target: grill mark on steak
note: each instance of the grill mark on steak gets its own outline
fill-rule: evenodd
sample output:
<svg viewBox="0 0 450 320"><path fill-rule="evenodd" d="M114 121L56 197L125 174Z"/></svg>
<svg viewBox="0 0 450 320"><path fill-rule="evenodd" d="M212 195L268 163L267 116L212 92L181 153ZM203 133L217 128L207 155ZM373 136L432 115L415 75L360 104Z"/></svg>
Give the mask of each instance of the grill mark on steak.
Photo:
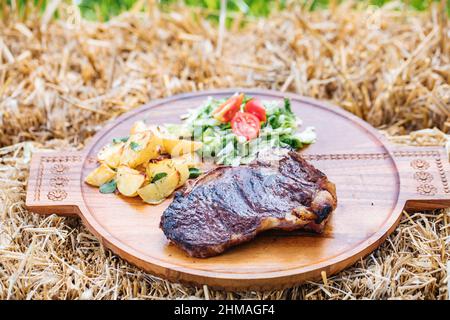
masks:
<svg viewBox="0 0 450 320"><path fill-rule="evenodd" d="M278 161L265 161L259 160L247 166L233 167L221 167L214 169L198 179L188 191L176 193L173 201L162 215L160 226L168 239L194 257L207 257L219 254L232 246L251 240L260 232L270 229L292 230L303 229L320 233L337 203L335 187L324 174L307 162L297 152L290 152Z"/></svg>

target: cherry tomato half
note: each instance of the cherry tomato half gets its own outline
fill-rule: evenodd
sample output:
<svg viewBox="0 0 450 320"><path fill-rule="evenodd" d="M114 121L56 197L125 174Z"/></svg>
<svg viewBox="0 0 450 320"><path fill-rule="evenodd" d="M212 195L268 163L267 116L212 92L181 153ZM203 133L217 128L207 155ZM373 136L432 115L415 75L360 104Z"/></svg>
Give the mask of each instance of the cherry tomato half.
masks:
<svg viewBox="0 0 450 320"><path fill-rule="evenodd" d="M228 99L215 110L212 112L214 118L223 123L226 123L231 121L234 116L240 109L240 107L244 98L244 94L242 92L241 94L235 95L231 97Z"/></svg>
<svg viewBox="0 0 450 320"><path fill-rule="evenodd" d="M266 117L266 111L262 103L258 99L252 98L245 104L244 111L248 113L250 113L256 116L260 121L265 122L267 118Z"/></svg>
<svg viewBox="0 0 450 320"><path fill-rule="evenodd" d="M243 112L237 112L231 121L231 126L233 133L239 136L244 136L248 140L254 139L258 136L260 129L260 120L254 115L249 113Z"/></svg>

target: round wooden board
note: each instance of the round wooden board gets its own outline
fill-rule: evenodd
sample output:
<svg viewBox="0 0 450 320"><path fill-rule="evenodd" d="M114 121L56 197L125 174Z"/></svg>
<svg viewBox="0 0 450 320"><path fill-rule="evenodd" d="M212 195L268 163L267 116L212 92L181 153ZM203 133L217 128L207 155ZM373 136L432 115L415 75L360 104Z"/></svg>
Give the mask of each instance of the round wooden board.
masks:
<svg viewBox="0 0 450 320"><path fill-rule="evenodd" d="M108 143L115 137L127 136L132 124L139 119L151 124L173 123L180 122L180 115L186 113L187 109L198 107L208 96L223 97L230 95L237 90L222 90L181 95L151 103L119 118L99 132L82 155L80 165L81 176L75 172L70 179L76 182L69 192L81 194L72 205L92 232L109 248L123 258L153 274L173 281L207 285L228 289L275 289L294 285L304 281L320 277L322 270L329 276L350 265L376 248L397 225L406 201L415 190L401 189L401 171L411 162L408 155L395 157L394 152L373 128L358 118L335 107L331 107L319 102L294 95L269 91L243 90L246 94L265 100L278 100L288 97L292 99L292 109L303 121L303 127L314 126L317 132L318 142L300 152L337 185L338 205L323 234L319 235L297 232L265 232L250 242L236 247L219 256L205 259L193 258L168 242L159 226L161 214L170 203L171 198L157 206L145 205L138 197L132 199L110 194L100 194L97 188L90 187L83 182L86 175L98 165L92 160L102 146ZM27 200L27 204L32 209L36 207ZM445 193L444 186L437 193ZM428 198L418 194L417 199ZM408 160L403 162L399 158Z"/></svg>

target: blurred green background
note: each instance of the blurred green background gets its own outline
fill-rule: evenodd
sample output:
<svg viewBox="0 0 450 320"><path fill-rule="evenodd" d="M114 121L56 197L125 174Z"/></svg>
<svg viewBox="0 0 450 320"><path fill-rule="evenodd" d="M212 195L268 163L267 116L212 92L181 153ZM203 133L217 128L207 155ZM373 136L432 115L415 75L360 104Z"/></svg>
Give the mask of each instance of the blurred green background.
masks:
<svg viewBox="0 0 450 320"><path fill-rule="evenodd" d="M139 0L64 0L67 2L74 2L78 4L84 17L91 20L107 20L116 15L131 8ZM227 9L230 11L241 12L253 16L266 16L273 10L277 8L282 9L286 4L286 0L227 0ZM220 0L158 0L163 7L174 3L200 7L210 9L212 12L220 10ZM331 0L298 0L298 4L309 10L315 10L327 7ZM405 4L415 10L424 10L429 7L431 2L439 2L439 0L400 0ZM44 6L51 0L6 0L6 4L11 5L12 1L17 4L19 11L24 7L27 2L32 2L43 10ZM368 4L377 6L381 6L391 1L389 0L356 0L362 4ZM450 13L450 0L446 0L447 4L447 12ZM337 0L338 3L346 0ZM1 3L5 0L0 0Z"/></svg>
<svg viewBox="0 0 450 320"><path fill-rule="evenodd" d="M89 19L99 19L106 20L113 16L118 14L123 11L130 9L137 0L80 0L80 7L84 16ZM227 0L227 9L231 11L239 11L252 16L267 16L271 10L277 8L281 9L286 5L286 0ZM159 0L163 6L172 3L176 3L185 4L189 6L196 6L214 10L220 10L220 0ZM328 0L298 0L298 3L310 10L314 10L327 7L330 1ZM417 10L425 10L433 0L403 0L404 3ZM391 1L389 0L362 0L362 2L377 6L381 6ZM450 0L446 2L450 5Z"/></svg>

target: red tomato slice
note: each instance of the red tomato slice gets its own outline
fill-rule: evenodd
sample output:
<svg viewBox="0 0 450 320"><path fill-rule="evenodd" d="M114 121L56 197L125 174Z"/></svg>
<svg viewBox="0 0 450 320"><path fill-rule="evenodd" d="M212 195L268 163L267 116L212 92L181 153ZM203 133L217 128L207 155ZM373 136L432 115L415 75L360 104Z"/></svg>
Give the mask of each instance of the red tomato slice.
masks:
<svg viewBox="0 0 450 320"><path fill-rule="evenodd" d="M245 105L244 110L245 112L250 113L256 116L260 121L265 122L266 120L266 111L263 105L258 99L252 98L252 99L248 101Z"/></svg>
<svg viewBox="0 0 450 320"><path fill-rule="evenodd" d="M244 98L244 94L242 92L241 94L235 95L231 97L222 104L215 110L213 112L213 117L219 121L225 123L230 122L234 116L240 109L240 107Z"/></svg>
<svg viewBox="0 0 450 320"><path fill-rule="evenodd" d="M258 118L254 115L249 113L243 112L237 112L233 118L231 122L231 126L233 133L239 136L244 136L248 140L254 139L258 136L260 129L260 122Z"/></svg>

